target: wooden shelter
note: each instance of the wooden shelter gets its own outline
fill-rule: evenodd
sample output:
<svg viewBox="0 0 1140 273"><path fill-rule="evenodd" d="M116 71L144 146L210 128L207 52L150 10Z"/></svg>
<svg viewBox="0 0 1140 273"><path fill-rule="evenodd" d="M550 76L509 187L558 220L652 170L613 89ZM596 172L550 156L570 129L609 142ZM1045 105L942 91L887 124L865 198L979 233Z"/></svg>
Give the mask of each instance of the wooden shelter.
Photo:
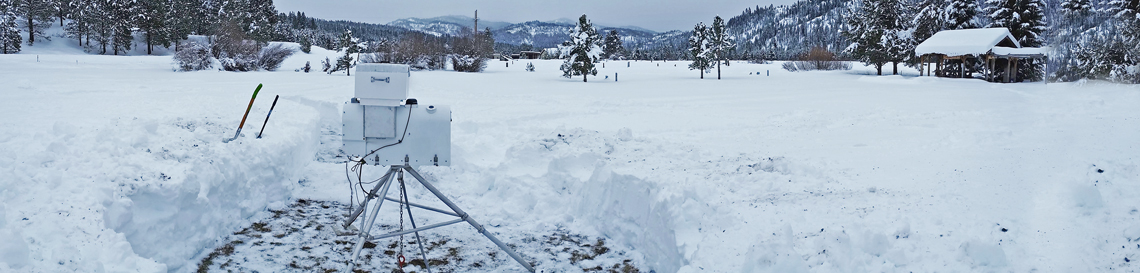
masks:
<svg viewBox="0 0 1140 273"><path fill-rule="evenodd" d="M1041 48L1023 48L1006 28L984 28L941 31L932 36L916 47L915 55L920 56L920 75L934 75L942 77L967 78L973 77L972 73L976 64L982 64L980 71L983 79L993 82L1016 82L1023 78L1018 72L1017 61L1025 59L1046 59L1045 49Z"/></svg>

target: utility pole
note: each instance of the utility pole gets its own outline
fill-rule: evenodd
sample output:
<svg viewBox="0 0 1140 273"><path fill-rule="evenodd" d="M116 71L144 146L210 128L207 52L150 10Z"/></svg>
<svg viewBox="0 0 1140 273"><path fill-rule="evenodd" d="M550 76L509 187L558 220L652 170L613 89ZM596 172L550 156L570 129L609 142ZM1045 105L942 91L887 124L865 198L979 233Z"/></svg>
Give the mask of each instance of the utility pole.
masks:
<svg viewBox="0 0 1140 273"><path fill-rule="evenodd" d="M478 12L479 11L475 10L474 25L474 31L477 32L479 31L478 24Z"/></svg>

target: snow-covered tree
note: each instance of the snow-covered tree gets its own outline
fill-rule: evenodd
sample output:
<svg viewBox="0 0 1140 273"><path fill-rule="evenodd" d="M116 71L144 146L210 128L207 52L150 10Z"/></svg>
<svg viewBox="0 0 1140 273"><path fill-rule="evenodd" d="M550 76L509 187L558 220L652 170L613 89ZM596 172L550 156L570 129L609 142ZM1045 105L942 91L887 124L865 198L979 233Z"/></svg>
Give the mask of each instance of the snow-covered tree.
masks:
<svg viewBox="0 0 1140 273"><path fill-rule="evenodd" d="M133 31L135 24L134 18L137 11L136 2L131 0L115 0L111 2L110 10L113 32L111 42L114 55L118 55L121 50L125 55L131 48L133 40Z"/></svg>
<svg viewBox="0 0 1140 273"><path fill-rule="evenodd" d="M138 3L137 10L138 12L135 17L139 31L143 32L148 55L153 53L153 46L157 44L166 47L170 46L172 37L170 25L168 25L168 20L170 4L168 0L142 0Z"/></svg>
<svg viewBox="0 0 1140 273"><path fill-rule="evenodd" d="M577 25L569 30L570 40L564 43L560 50L565 61L560 67L564 77L570 78L579 75L583 76L583 82L587 82L587 75L596 75L597 71L595 65L602 53L602 49L600 45L601 38L596 29L588 19L586 15L582 15Z"/></svg>
<svg viewBox="0 0 1140 273"><path fill-rule="evenodd" d="M847 16L847 20L850 30L843 32L852 43L845 51L853 57L866 64L875 66L879 75L882 75L882 66L889 62L895 62L895 71L897 75L897 63L906 60L913 43L909 32L905 27L904 14L905 8L900 0L861 0L859 5L853 8Z"/></svg>
<svg viewBox="0 0 1140 273"><path fill-rule="evenodd" d="M976 0L949 0L946 8L945 21L944 25L946 30L970 29L979 27L977 19L979 9Z"/></svg>
<svg viewBox="0 0 1140 273"><path fill-rule="evenodd" d="M69 37L78 40L80 47L88 44L91 38L91 22L95 6L95 1L89 0L75 0L69 2L70 6L69 8L70 12L69 18L71 19L64 27L65 34Z"/></svg>
<svg viewBox="0 0 1140 273"><path fill-rule="evenodd" d="M206 20L204 3L200 0L171 0L166 2L168 3L167 14L163 22L166 27L167 41L175 45L176 51L181 47L182 41L187 39L191 33L206 34L199 32L199 25L204 24Z"/></svg>
<svg viewBox="0 0 1140 273"><path fill-rule="evenodd" d="M624 50L622 40L617 30L611 30L606 37L603 48L603 58L615 60L624 58L621 54Z"/></svg>
<svg viewBox="0 0 1140 273"><path fill-rule="evenodd" d="M12 0L0 0L0 54L11 54L19 52L21 48L22 39L17 21L17 16L13 9Z"/></svg>
<svg viewBox="0 0 1140 273"><path fill-rule="evenodd" d="M718 80L721 79L721 71L720 67L722 63L727 66L730 65L729 59L729 55L735 47L735 43L733 42L732 38L728 36L724 21L720 16L715 16L712 26L707 29L706 39L708 46L706 52L708 60L716 64L718 75Z"/></svg>
<svg viewBox="0 0 1140 273"><path fill-rule="evenodd" d="M989 27L1004 27L1009 29L1011 33L1018 41L1022 47L1039 47L1044 44L1046 25L1045 9L1047 4L1042 0L987 0L986 12L992 21ZM1024 75L1031 79L1038 79L1044 76L1040 72L1043 63L1031 60L1020 60L1018 66L1019 74Z"/></svg>
<svg viewBox="0 0 1140 273"><path fill-rule="evenodd" d="M938 32L946 29L946 9L947 1L943 0L924 0L922 1L917 1L917 10L910 25L913 26L912 35L917 42L924 41Z"/></svg>
<svg viewBox="0 0 1140 273"><path fill-rule="evenodd" d="M691 70L699 70L701 79L703 79L703 75L712 68L712 60L708 57L709 45L708 38L709 28L701 22L695 26L689 39L689 53L692 61L688 68Z"/></svg>
<svg viewBox="0 0 1140 273"><path fill-rule="evenodd" d="M353 59L352 54L359 52L358 40L352 36L352 30L345 30L341 37L340 43L344 51L344 55L337 59L335 66L328 72L329 74L344 69L347 75L351 77L351 72L350 70L353 65Z"/></svg>
<svg viewBox="0 0 1140 273"><path fill-rule="evenodd" d="M37 37L50 40L50 38L45 34L45 30L50 27L54 19L50 18L54 15L52 3L48 0L14 0L14 6L16 15L23 18L25 27L27 28L28 37L27 41L28 45L33 45Z"/></svg>
<svg viewBox="0 0 1140 273"><path fill-rule="evenodd" d="M1110 79L1121 82L1136 83L1140 83L1140 1L1134 0L1112 0L1107 3L1109 14L1116 20L1115 28L1120 30L1120 35L1118 35L1118 41L1113 49L1119 56L1110 75Z"/></svg>
<svg viewBox="0 0 1140 273"><path fill-rule="evenodd" d="M264 43L273 39L275 34L274 27L277 23L278 19L278 13L273 4L273 0L249 0L248 12L247 32L251 38L259 42Z"/></svg>

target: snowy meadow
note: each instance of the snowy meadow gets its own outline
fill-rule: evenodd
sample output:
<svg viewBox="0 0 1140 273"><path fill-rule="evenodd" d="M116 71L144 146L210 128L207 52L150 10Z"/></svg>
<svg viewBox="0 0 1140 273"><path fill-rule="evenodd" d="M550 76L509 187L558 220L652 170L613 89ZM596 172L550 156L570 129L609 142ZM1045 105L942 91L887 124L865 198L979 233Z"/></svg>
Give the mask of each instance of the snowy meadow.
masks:
<svg viewBox="0 0 1140 273"><path fill-rule="evenodd" d="M452 167L424 167L420 170L461 207L545 272L568 272L627 261L643 272L1136 272L1140 264L1140 144L1140 87L1100 82L995 84L979 80L919 77L909 68L900 76L873 76L874 69L858 65L851 71L786 72L777 64L734 63L723 68L723 79L686 69L688 62L608 61L588 83L560 77L559 61L492 61L485 72L413 71L410 95L424 104L449 105L452 110ZM245 229L305 200L346 204L350 195L340 148L340 106L353 95L353 77L293 71L337 53L315 48L313 54L293 54L277 72L174 72L170 57L87 55L75 52L28 52L0 57L0 272L194 272L205 258ZM466 260L489 261L484 268L454 263L439 267L445 271L522 271L504 255L481 258L495 249L468 225L454 225L425 236L451 238ZM610 253L585 262L538 243L554 233L604 239ZM235 262L265 272L308 272L272 258L297 252L287 246L307 239L299 238ZM222 143L234 134L255 85L265 84L238 140ZM281 97L264 129L261 125L275 94ZM427 191L409 187L412 200L429 200ZM296 225L333 218L301 215ZM378 178L386 169L366 168L364 176ZM397 222L394 208L377 223ZM367 270L388 272L391 261ZM343 270L334 260L318 268ZM426 224L440 220L424 214Z"/></svg>

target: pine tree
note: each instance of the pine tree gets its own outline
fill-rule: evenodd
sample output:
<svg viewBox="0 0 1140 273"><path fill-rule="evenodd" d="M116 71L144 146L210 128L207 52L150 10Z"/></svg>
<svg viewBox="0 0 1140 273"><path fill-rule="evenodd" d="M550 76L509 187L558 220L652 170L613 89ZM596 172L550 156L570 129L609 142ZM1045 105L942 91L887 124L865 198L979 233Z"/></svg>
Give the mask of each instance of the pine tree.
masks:
<svg viewBox="0 0 1140 273"><path fill-rule="evenodd" d="M895 62L895 71L897 75L897 63L905 59L910 38L902 21L904 17L902 13L904 9L900 0L862 0L859 5L851 10L847 17L847 22L850 29L842 33L853 43L845 50L852 56L864 63L876 67L878 75L882 75L882 66L889 62Z"/></svg>
<svg viewBox="0 0 1140 273"><path fill-rule="evenodd" d="M731 51L735 48L735 44L732 40L732 38L727 35L724 21L720 16L716 16L711 27L708 30L707 37L708 49L706 52L709 61L715 62L718 74L718 80L721 79L721 69L720 67L722 63L727 66L731 64L728 57Z"/></svg>
<svg viewBox="0 0 1140 273"><path fill-rule="evenodd" d="M1136 0L1112 0L1107 3L1108 8L1107 11L1115 20L1114 27L1120 30L1118 37L1118 41L1115 47L1108 47L1107 51L1115 54L1119 56L1114 64L1109 78L1116 81L1131 83L1140 83L1140 1Z"/></svg>
<svg viewBox="0 0 1140 273"><path fill-rule="evenodd" d="M977 21L977 17L979 9L976 0L949 0L948 6L946 7L945 24L946 30L970 29L978 27Z"/></svg>
<svg viewBox="0 0 1140 273"><path fill-rule="evenodd" d="M21 49L22 39L17 21L17 17L11 0L0 0L0 54L11 54L18 53Z"/></svg>
<svg viewBox="0 0 1140 273"><path fill-rule="evenodd" d="M601 38L596 29L584 14L579 18L578 24L569 30L570 41L564 42L564 46L560 50L563 54L565 61L560 68L564 77L570 78L579 75L583 76L583 82L587 82L587 75L596 75L597 71L594 64L599 60L599 55L603 52L599 43Z"/></svg>
<svg viewBox="0 0 1140 273"><path fill-rule="evenodd" d="M919 43L924 41L938 32L946 29L947 13L943 11L946 10L946 5L950 5L944 0L926 0L918 3L918 12L915 14L914 19L911 23L913 27L913 38Z"/></svg>
<svg viewBox="0 0 1140 273"><path fill-rule="evenodd" d="M46 36L45 31L52 24L53 6L49 0L15 0L14 6L16 15L25 19L24 25L27 29L28 37L27 45L34 45L35 38L39 37L45 39L51 39Z"/></svg>
<svg viewBox="0 0 1140 273"><path fill-rule="evenodd" d="M79 46L83 46L86 44L84 38L90 41L90 33L91 29L90 25L91 19L91 14L94 8L92 0L75 0L69 2L70 6L69 8L70 12L68 16L71 20L64 27L65 34L69 37L75 39L79 42Z"/></svg>
<svg viewBox="0 0 1140 273"><path fill-rule="evenodd" d="M110 8L110 12L112 20L112 35L111 42L114 55L118 55L121 50L125 55L131 48L133 40L132 30L135 24L134 17L136 10L135 2L130 0L113 0Z"/></svg>
<svg viewBox="0 0 1140 273"><path fill-rule="evenodd" d="M350 68L353 66L353 60L352 54L359 52L358 40L352 36L352 30L346 30L341 36L340 44L343 49L344 47L344 55L337 60L334 68L328 73L330 73L344 69L347 75L351 76Z"/></svg>
<svg viewBox="0 0 1140 273"><path fill-rule="evenodd" d="M166 41L174 44L177 50L180 46L182 41L188 39L190 34L195 33L198 29L197 25L206 20L204 12L205 9L201 0L168 0L167 15L163 22L166 27Z"/></svg>
<svg viewBox="0 0 1140 273"><path fill-rule="evenodd" d="M622 41L620 36L617 30L611 30L606 37L603 48L603 58L608 59L617 59L622 58L621 53L624 50Z"/></svg>
<svg viewBox="0 0 1140 273"><path fill-rule="evenodd" d="M249 10L247 11L249 18L247 24L248 27L247 32L249 37L261 43L265 43L275 38L274 28L278 21L278 13L273 4L273 0L249 0L248 6Z"/></svg>
<svg viewBox="0 0 1140 273"><path fill-rule="evenodd" d="M300 39L299 43L301 51L307 54L309 54L311 51L312 44L311 40L308 36L304 36L299 38Z"/></svg>
<svg viewBox="0 0 1140 273"><path fill-rule="evenodd" d="M701 22L695 26L689 39L689 54L692 59L692 63L688 66L690 70L700 70L700 78L703 79L703 76L711 67L712 62L709 58L708 50L709 48L708 37L709 29Z"/></svg>
<svg viewBox="0 0 1140 273"><path fill-rule="evenodd" d="M172 36L170 25L168 25L169 8L170 4L168 0L142 0L137 7L138 13L136 16L137 24L140 31L144 32L148 56L153 53L153 46L156 44L166 47L170 46Z"/></svg>
<svg viewBox="0 0 1140 273"><path fill-rule="evenodd" d="M992 21L989 27L1004 27L1010 30L1011 34L1016 38L1022 47L1040 47L1044 42L1044 33L1046 29L1046 18L1044 13L1046 6L1043 0L987 0L987 6L986 10ZM1019 74L1024 75L1033 80L1041 78L1040 68L1042 67L1042 63L1032 60L1019 60L1018 66Z"/></svg>

